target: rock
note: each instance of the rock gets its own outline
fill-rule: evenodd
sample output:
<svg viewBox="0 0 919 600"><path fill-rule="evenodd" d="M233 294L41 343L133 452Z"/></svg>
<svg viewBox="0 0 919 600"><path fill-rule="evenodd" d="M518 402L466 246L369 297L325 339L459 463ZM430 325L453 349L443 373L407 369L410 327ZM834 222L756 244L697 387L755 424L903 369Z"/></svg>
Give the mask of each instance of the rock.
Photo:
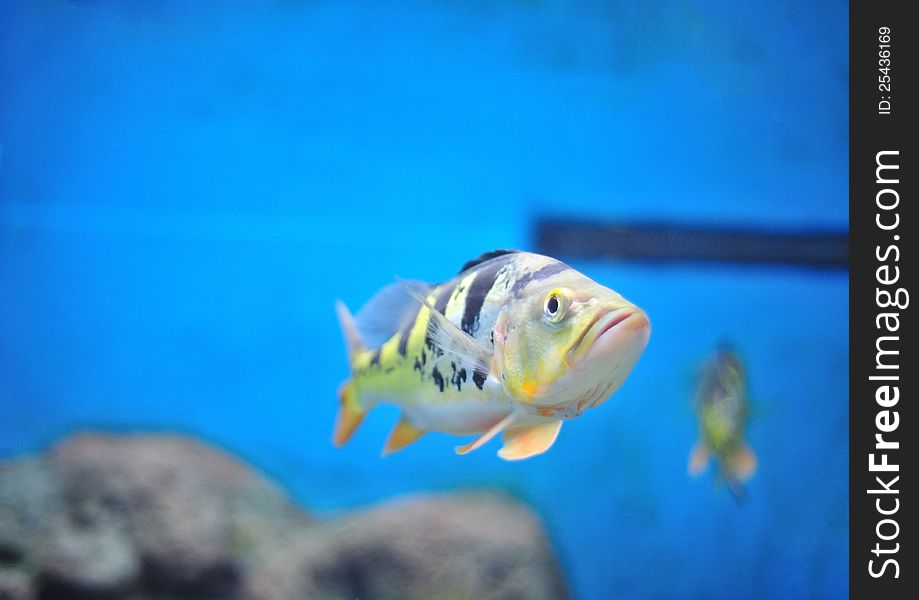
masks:
<svg viewBox="0 0 919 600"><path fill-rule="evenodd" d="M42 458L16 461L0 466L0 548L17 557L13 562L35 572L33 585L41 597L119 597L137 590L188 597L226 597L237 588L244 566L261 543L273 543L309 523L310 519L290 502L281 489L226 453L180 436L151 436L81 435L65 440Z"/></svg>
<svg viewBox="0 0 919 600"><path fill-rule="evenodd" d="M492 494L421 496L391 502L335 520L315 521L290 501L282 490L234 457L187 437L166 435L81 435L64 440L45 455L0 463L0 600L45 600L75 598L149 600L213 598L247 600L305 598L520 598L551 599L568 597L565 584L538 517L521 504Z"/></svg>
<svg viewBox="0 0 919 600"><path fill-rule="evenodd" d="M60 590L62 594L68 590L79 590L85 595L107 596L112 597L128 592L141 575L140 557L128 534L115 527L103 525L84 529L60 528L55 530L43 557L42 584L46 590Z"/></svg>
<svg viewBox="0 0 919 600"><path fill-rule="evenodd" d="M460 599L554 599L567 597L566 587L556 560L537 516L518 503L489 493L451 496L423 496L394 502L316 529L312 535L295 540L292 544L275 547L249 578L248 597L270 600L295 598Z"/></svg>
<svg viewBox="0 0 919 600"><path fill-rule="evenodd" d="M27 573L18 570L10 569L0 566L0 600L31 600L33 597L31 589L31 585Z"/></svg>
<svg viewBox="0 0 919 600"><path fill-rule="evenodd" d="M66 528L118 529L130 537L137 561L143 564L143 584L163 593L223 597L236 587L249 552L262 543L272 541L307 523L308 519L290 503L280 489L231 456L191 440L175 436L109 436L88 435L72 438L54 449L47 464L57 477L70 514ZM108 557L100 554L91 568L88 564L83 573L108 574L114 566L97 564ZM134 559L121 566L126 576ZM96 580L97 588L110 582Z"/></svg>
<svg viewBox="0 0 919 600"><path fill-rule="evenodd" d="M0 567L14 568L35 562L35 553L48 533L55 515L59 514L62 508L55 479L43 466L41 459L27 458L0 463Z"/></svg>

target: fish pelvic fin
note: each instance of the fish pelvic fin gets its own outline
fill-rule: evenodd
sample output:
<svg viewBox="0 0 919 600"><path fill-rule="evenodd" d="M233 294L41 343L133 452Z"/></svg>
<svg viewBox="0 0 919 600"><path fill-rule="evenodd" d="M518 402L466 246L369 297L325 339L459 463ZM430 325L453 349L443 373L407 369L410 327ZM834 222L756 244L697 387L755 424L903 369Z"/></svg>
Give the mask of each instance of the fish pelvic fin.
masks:
<svg viewBox="0 0 919 600"><path fill-rule="evenodd" d="M750 479L756 471L757 465L757 457L749 445L745 443L743 445L732 458L730 466L732 473L740 482L744 482Z"/></svg>
<svg viewBox="0 0 919 600"><path fill-rule="evenodd" d="M699 475L706 470L710 461L710 451L704 442L698 441L690 452L688 467L688 473L694 477Z"/></svg>
<svg viewBox="0 0 919 600"><path fill-rule="evenodd" d="M349 440L364 418L366 411L360 404L355 386L352 381L347 381L339 388L339 395L340 405L336 420L333 436L333 443L336 447L340 447Z"/></svg>
<svg viewBox="0 0 919 600"><path fill-rule="evenodd" d="M510 426L514 420L516 415L511 413L497 422L477 438L468 444L456 447L455 450L457 454L463 455L477 449L489 441L506 428Z"/></svg>
<svg viewBox="0 0 919 600"><path fill-rule="evenodd" d="M510 428L503 433L504 445L498 453L499 457L509 461L526 459L546 452L554 443L561 428L562 420L542 424Z"/></svg>
<svg viewBox="0 0 919 600"><path fill-rule="evenodd" d="M349 364L357 353L365 349L366 347L362 339L357 325L353 316L343 301L338 300L335 305L335 309L339 320L345 342Z"/></svg>
<svg viewBox="0 0 919 600"><path fill-rule="evenodd" d="M399 450L416 441L426 432L412 425L406 418L404 414L398 422L390 434L384 447L382 455L385 456Z"/></svg>

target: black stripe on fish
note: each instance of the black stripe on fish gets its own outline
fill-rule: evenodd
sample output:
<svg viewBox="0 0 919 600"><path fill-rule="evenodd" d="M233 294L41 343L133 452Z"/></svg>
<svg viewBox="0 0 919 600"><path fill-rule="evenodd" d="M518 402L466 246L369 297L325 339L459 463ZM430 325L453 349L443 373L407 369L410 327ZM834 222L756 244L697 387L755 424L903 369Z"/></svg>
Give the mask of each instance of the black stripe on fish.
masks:
<svg viewBox="0 0 919 600"><path fill-rule="evenodd" d="M370 361L370 365L373 366L379 366L380 362L380 360L381 348L377 348L374 352Z"/></svg>
<svg viewBox="0 0 919 600"><path fill-rule="evenodd" d="M482 390L485 382L487 378L487 374L477 369L475 369L472 376L473 381L478 389Z"/></svg>
<svg viewBox="0 0 919 600"><path fill-rule="evenodd" d="M467 380L467 373L465 368L461 368L458 370L455 362L451 362L452 372L451 380L451 384L456 385L457 391L461 391L462 387L462 383Z"/></svg>
<svg viewBox="0 0 919 600"><path fill-rule="evenodd" d="M411 331L417 319L422 306L420 303L416 303L417 305L413 308L412 312L408 317L400 330L400 336L398 346L398 351L401 356L405 357L407 354L407 347Z"/></svg>
<svg viewBox="0 0 919 600"><path fill-rule="evenodd" d="M513 253L503 255L499 259L488 261L475 274L465 298L465 305L461 323L461 329L472 336L478 325L479 315L487 295L495 283L499 274L513 259Z"/></svg>
<svg viewBox="0 0 919 600"><path fill-rule="evenodd" d="M451 296L459 280L455 279L442 285L442 289L439 290L434 305L435 310L444 315L445 311Z"/></svg>
<svg viewBox="0 0 919 600"><path fill-rule="evenodd" d="M442 375L436 366L432 371L432 377L435 383L439 388L442 393L445 388L445 381Z"/></svg>
<svg viewBox="0 0 919 600"><path fill-rule="evenodd" d="M559 262L554 262L535 271L528 273L517 280L514 284L511 292L516 295L520 293L528 284L534 281L539 281L570 269L569 265Z"/></svg>

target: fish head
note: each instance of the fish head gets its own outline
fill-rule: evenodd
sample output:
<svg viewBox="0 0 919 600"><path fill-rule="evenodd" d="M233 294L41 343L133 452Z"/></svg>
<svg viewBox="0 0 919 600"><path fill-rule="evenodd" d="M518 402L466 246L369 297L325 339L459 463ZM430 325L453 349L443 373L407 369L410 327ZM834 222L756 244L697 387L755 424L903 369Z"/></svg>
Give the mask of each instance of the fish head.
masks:
<svg viewBox="0 0 919 600"><path fill-rule="evenodd" d="M745 383L746 377L743 365L739 357L729 345L722 344L717 351L715 357L715 365L714 369L720 385L723 389L729 392L740 396L745 387Z"/></svg>
<svg viewBox="0 0 919 600"><path fill-rule="evenodd" d="M731 347L723 343L709 359L702 368L697 393L697 404L701 407L717 404L725 404L745 402L746 376L743 363Z"/></svg>
<svg viewBox="0 0 919 600"><path fill-rule="evenodd" d="M506 306L496 325L496 357L501 363L503 383L512 397L523 405L537 408L544 417L556 414L568 418L602 402L621 387L646 346L650 333L650 322L645 312L614 291L601 285L572 269L567 269L526 289L524 294Z"/></svg>

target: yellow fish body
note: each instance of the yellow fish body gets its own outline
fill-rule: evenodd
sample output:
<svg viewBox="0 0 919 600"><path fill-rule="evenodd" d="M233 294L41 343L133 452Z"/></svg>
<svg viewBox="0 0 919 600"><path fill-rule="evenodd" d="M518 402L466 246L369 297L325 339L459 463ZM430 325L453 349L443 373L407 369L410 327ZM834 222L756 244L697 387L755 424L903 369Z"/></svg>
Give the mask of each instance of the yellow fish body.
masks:
<svg viewBox="0 0 919 600"><path fill-rule="evenodd" d="M647 344L651 326L645 313L615 292L600 285L561 262L545 256L523 252L502 250L491 252L465 264L457 276L436 286L402 281L382 289L354 318L341 301L336 306L348 349L352 377L340 387L340 408L334 434L335 445L346 443L369 409L381 402L400 406L403 414L386 443L383 454L400 449L430 431L479 437L456 450L463 455L502 433L503 445L498 455L511 461L543 453L554 443L563 422L604 401L621 386Z"/></svg>

